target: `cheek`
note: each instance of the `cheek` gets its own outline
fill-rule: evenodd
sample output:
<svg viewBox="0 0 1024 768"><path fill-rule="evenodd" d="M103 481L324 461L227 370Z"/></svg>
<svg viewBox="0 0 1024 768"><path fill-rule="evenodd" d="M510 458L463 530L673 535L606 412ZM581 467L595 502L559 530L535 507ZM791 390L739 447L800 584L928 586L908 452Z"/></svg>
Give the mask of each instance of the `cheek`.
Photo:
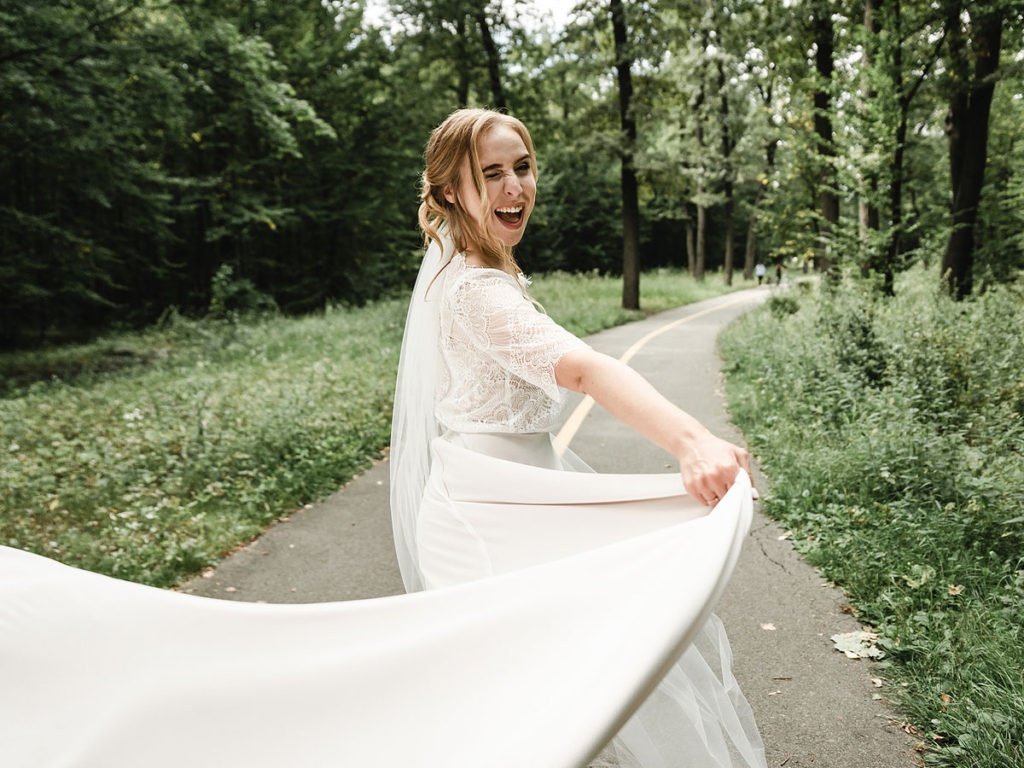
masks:
<svg viewBox="0 0 1024 768"><path fill-rule="evenodd" d="M524 191L532 202L536 197L536 181L531 175L523 184Z"/></svg>

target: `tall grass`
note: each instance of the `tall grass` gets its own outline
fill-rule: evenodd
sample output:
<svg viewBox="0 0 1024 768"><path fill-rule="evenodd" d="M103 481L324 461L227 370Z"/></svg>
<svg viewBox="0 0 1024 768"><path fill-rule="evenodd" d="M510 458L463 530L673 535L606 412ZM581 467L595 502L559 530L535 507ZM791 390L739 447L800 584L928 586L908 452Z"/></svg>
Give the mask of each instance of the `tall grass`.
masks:
<svg viewBox="0 0 1024 768"><path fill-rule="evenodd" d="M696 281L684 271L672 269L657 269L643 274L640 281L641 295L641 310L625 310L621 308L622 286L621 278L600 275L596 273L576 274L561 272L547 273L536 277L530 291L550 315L575 334L584 336L658 312L713 297L731 291L755 285L753 281L744 283L738 275L733 286L726 286L722 273L709 273L704 281Z"/></svg>
<svg viewBox="0 0 1024 768"><path fill-rule="evenodd" d="M4 396L0 401L0 543L31 550L80 567L158 586L172 585L259 532L270 521L315 498L331 492L368 466L388 444L393 384L407 303L394 299L355 309L335 309L300 319L272 317L244 322L172 320L146 333L111 337L88 345L0 356ZM538 277L533 289L552 315L576 333L586 334L642 315L619 310L619 282L610 278L558 274ZM658 310L726 290L720 278L699 286L678 273L661 272L644 275L642 304Z"/></svg>
<svg viewBox="0 0 1024 768"><path fill-rule="evenodd" d="M364 467L388 440L392 379L400 343L403 304L394 300L354 311L333 310L316 317L294 320L275 319L245 324L180 323L137 344L166 350L165 357L117 372L36 383L17 395L0 401L0 543L30 549L89 569L157 585L170 585L255 533L271 519L313 497L329 492Z"/></svg>
<svg viewBox="0 0 1024 768"><path fill-rule="evenodd" d="M881 632L888 691L916 726L927 765L987 768L1024 766L1024 468L1024 297L1019 289L1000 289L959 304L934 291L934 275L916 272L906 276L895 299L884 300L850 283L831 296L784 295L733 325L721 339L730 408L771 482L764 509L792 530L798 549L845 589L862 618Z"/></svg>

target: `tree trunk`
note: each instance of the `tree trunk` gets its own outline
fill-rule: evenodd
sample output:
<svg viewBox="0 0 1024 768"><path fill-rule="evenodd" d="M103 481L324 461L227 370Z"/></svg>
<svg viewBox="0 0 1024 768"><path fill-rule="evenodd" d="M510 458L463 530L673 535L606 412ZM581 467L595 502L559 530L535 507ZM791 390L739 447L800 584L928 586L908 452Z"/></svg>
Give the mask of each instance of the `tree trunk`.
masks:
<svg viewBox="0 0 1024 768"><path fill-rule="evenodd" d="M700 281L704 280L706 257L706 208L703 202L706 190L705 181L705 174L706 152L701 111L705 97L705 88L702 80L699 90L694 112L695 116L695 137L698 147L696 202L697 213L696 230L695 256L693 276ZM705 30L703 47L706 51L708 44L708 34Z"/></svg>
<svg viewBox="0 0 1024 768"><path fill-rule="evenodd" d="M750 280L753 278L756 258L757 240L757 221L758 207L763 196L764 184L759 184L753 201L746 235L744 255L744 280Z"/></svg>
<svg viewBox="0 0 1024 768"><path fill-rule="evenodd" d="M724 172L723 191L725 198L725 241L724 268L726 285L731 286L733 278L735 231L734 220L735 206L733 176L731 161L731 157L735 144L730 132L728 122L729 112L728 97L725 89L726 81L723 65L720 58L717 63L719 96L720 102L719 112L721 132L721 148L724 165Z"/></svg>
<svg viewBox="0 0 1024 768"><path fill-rule="evenodd" d="M974 75L969 85L951 99L947 127L952 185L952 230L942 262L943 277L948 276L950 289L958 300L970 294L973 286L972 275L974 256L974 227L983 184L987 152L988 124L995 83L992 77L998 66L1000 53L1002 28L1002 10L997 8L975 18L972 14ZM951 42L953 56L964 57L963 41L958 38ZM966 58L961 58L962 69L966 69ZM960 24L958 18L951 23Z"/></svg>
<svg viewBox="0 0 1024 768"><path fill-rule="evenodd" d="M695 253L695 233L694 218L691 214L691 204L686 203L687 213L687 218L685 224L687 266L688 272L691 276L695 275L696 254Z"/></svg>
<svg viewBox="0 0 1024 768"><path fill-rule="evenodd" d="M876 204L878 189L878 175L872 168L864 174L861 180L863 190L859 206L859 223L866 249L865 258L866 266L871 266L874 260L875 243L870 233L879 231L879 212ZM877 92L870 85L870 73L873 62L872 51L878 36L879 26L875 11L881 6L883 0L864 0L864 25L867 41L863 48L863 70L866 75L862 91L863 101L868 104L877 98Z"/></svg>
<svg viewBox="0 0 1024 768"><path fill-rule="evenodd" d="M620 120L623 136L623 145L621 163L622 212L623 218L623 291L622 306L626 309L639 309L639 215L638 186L633 160L633 154L637 136L636 124L632 109L632 98L631 57L627 48L627 31L622 0L610 0L610 9L613 31L617 75L619 91Z"/></svg>
<svg viewBox="0 0 1024 768"><path fill-rule="evenodd" d="M696 242L694 272L694 277L700 281L704 281L706 258L706 226L707 216L706 207L701 204L697 204ZM697 191L702 192L702 184Z"/></svg>
<svg viewBox="0 0 1024 768"><path fill-rule="evenodd" d="M488 73L494 108L503 111L507 111L507 103L501 80L500 69L500 55L490 31L483 5L481 4L474 10L487 60Z"/></svg>
<svg viewBox="0 0 1024 768"><path fill-rule="evenodd" d="M465 16L460 14L456 21L456 43L459 60L464 64L457 66L456 103L460 109L468 106L470 82L470 70L465 64L468 60L466 40L466 29Z"/></svg>
<svg viewBox="0 0 1024 768"><path fill-rule="evenodd" d="M902 197L903 166L909 114L909 103L904 104L901 93L901 108L900 119L897 125L895 148L892 165L892 179L890 189L890 201L891 218L888 247L883 257L884 262L882 266L883 282L883 292L890 296L894 295L894 272L902 251L903 208Z"/></svg>
<svg viewBox="0 0 1024 768"><path fill-rule="evenodd" d="M820 244L819 267L835 278L836 274L831 245L839 215L839 201L836 193L835 174L832 161L835 156L835 150L831 117L831 97L829 89L833 76L834 32L831 14L833 4L820 0L815 4L813 24L816 48L815 57L816 70L822 85L814 92L814 122L817 139L817 153L820 159L821 179L818 195L818 204L822 221L819 231Z"/></svg>

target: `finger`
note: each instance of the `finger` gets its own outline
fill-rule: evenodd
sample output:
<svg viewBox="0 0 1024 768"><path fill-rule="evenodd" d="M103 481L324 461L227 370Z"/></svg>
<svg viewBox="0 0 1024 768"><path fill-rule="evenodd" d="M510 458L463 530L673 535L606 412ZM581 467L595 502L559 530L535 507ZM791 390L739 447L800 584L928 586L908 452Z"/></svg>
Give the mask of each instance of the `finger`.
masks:
<svg viewBox="0 0 1024 768"><path fill-rule="evenodd" d="M686 483L686 489L689 495L704 506L713 506L712 500L715 495L707 483L707 477L703 476Z"/></svg>
<svg viewBox="0 0 1024 768"><path fill-rule="evenodd" d="M751 484L753 498L757 499L758 497L754 481L754 476L751 468L750 455L748 451L741 449L737 449L737 458L742 468L747 474Z"/></svg>
<svg viewBox="0 0 1024 768"><path fill-rule="evenodd" d="M705 493L707 506L714 507L721 499L725 494L729 486L719 480L713 480L709 477Z"/></svg>

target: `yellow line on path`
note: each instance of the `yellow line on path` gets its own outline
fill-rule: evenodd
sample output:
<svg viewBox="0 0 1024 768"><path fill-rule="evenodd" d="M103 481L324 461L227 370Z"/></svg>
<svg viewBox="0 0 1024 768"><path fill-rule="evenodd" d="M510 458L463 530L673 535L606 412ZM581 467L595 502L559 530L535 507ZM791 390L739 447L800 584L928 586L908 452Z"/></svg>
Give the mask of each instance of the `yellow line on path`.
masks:
<svg viewBox="0 0 1024 768"><path fill-rule="evenodd" d="M730 300L668 323L652 331L634 343L619 359L623 363L627 364L648 342L660 335L676 327L713 312L747 300L748 296L735 296ZM556 436L555 446L560 453L567 449L595 402L592 397L588 395L579 403Z"/></svg>

